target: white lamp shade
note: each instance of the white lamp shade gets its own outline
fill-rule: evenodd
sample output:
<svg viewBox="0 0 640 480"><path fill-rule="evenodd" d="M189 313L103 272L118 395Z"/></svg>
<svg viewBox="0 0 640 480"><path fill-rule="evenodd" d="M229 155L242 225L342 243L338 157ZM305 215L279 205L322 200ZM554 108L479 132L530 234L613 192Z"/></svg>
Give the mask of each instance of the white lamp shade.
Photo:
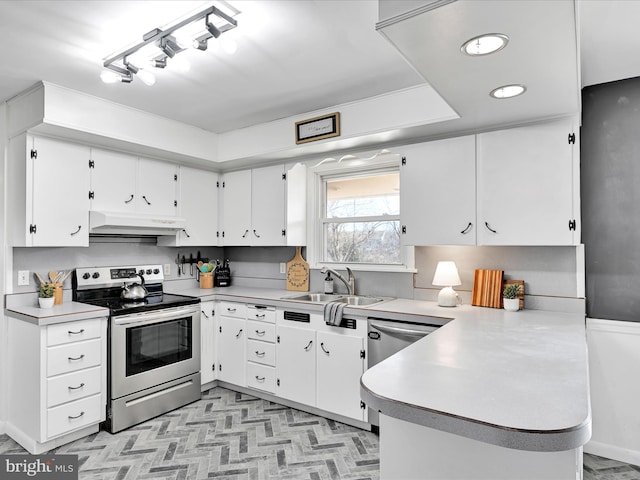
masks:
<svg viewBox="0 0 640 480"><path fill-rule="evenodd" d="M441 261L438 262L432 284L436 286L443 286L448 287L461 285L461 282L455 262L451 261Z"/></svg>

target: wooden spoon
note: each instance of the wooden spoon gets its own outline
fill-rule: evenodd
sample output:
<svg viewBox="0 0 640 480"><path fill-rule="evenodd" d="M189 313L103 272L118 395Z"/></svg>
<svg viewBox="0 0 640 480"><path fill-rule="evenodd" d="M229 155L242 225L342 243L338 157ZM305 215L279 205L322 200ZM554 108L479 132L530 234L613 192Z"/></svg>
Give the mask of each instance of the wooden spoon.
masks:
<svg viewBox="0 0 640 480"><path fill-rule="evenodd" d="M58 279L59 273L58 271L50 271L49 274L49 278L52 283L56 283L57 279Z"/></svg>
<svg viewBox="0 0 640 480"><path fill-rule="evenodd" d="M34 273L36 277L40 283L41 284L42 284L46 283L39 273L35 272Z"/></svg>

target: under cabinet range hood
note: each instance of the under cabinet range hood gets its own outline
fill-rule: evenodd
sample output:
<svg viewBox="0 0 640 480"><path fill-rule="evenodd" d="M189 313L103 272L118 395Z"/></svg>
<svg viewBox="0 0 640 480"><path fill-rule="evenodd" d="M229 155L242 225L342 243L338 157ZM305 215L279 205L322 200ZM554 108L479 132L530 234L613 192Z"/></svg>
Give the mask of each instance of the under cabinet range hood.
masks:
<svg viewBox="0 0 640 480"><path fill-rule="evenodd" d="M187 221L183 218L171 216L150 215L97 211L89 211L90 234L151 236L174 235L179 231L184 229Z"/></svg>

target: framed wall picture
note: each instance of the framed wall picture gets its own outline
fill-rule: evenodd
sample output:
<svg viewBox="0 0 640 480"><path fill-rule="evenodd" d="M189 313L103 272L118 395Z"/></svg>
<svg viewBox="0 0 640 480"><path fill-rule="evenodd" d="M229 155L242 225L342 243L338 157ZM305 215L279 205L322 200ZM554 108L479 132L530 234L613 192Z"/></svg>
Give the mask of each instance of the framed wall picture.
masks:
<svg viewBox="0 0 640 480"><path fill-rule="evenodd" d="M301 144L333 137L340 136L340 112L336 112L329 114L301 121L295 123L296 139L296 144Z"/></svg>

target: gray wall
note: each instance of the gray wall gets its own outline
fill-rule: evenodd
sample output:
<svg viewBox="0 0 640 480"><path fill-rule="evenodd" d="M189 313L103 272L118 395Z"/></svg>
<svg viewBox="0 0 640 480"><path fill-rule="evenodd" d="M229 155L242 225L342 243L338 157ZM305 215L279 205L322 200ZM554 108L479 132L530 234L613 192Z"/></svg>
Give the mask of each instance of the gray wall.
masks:
<svg viewBox="0 0 640 480"><path fill-rule="evenodd" d="M583 124L581 134L581 151L582 233L585 246L586 274L587 316L594 318L640 321L640 180L640 77L626 80L589 87L583 90Z"/></svg>

